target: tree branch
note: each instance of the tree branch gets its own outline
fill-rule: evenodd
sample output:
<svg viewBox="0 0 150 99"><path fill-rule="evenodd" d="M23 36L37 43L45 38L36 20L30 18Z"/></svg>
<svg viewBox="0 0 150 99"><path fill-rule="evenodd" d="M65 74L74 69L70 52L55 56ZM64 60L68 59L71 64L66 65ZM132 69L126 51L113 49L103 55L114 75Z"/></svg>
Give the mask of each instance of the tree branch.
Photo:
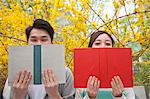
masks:
<svg viewBox="0 0 150 99"><path fill-rule="evenodd" d="M22 42L27 42L25 40L19 39L12 36L8 36L0 32L0 36L6 37L7 38L16 40Z"/></svg>
<svg viewBox="0 0 150 99"><path fill-rule="evenodd" d="M129 24L134 37L135 40L135 36L134 31L131 25L131 23L128 16L127 15L128 22ZM124 0L123 1L124 5L122 6L124 6L126 15L128 14L127 11Z"/></svg>

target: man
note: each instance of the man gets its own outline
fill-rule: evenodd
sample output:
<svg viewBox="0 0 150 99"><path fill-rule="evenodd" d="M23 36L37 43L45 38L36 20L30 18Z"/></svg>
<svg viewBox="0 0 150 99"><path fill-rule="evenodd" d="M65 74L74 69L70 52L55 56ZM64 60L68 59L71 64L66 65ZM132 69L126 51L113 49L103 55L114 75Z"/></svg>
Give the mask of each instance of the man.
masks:
<svg viewBox="0 0 150 99"><path fill-rule="evenodd" d="M6 82L3 94L4 99L11 99L9 98L18 99L23 99L27 98L34 99L48 99L46 98L50 97L50 99L74 99L74 95L75 91L73 83L73 77L72 73L70 69L66 67L66 74L65 72L66 78L66 83L64 84L57 84L56 78L52 70L51 69L45 70L44 70L42 75L44 84L40 85L29 85L31 81L32 77L31 73L26 70L23 70L18 73L12 87L8 86L8 79ZM26 30L26 35L28 44L31 45L51 44L53 44L53 39L54 31L51 25L46 21L42 19L36 19L33 24L33 26L29 26Z"/></svg>

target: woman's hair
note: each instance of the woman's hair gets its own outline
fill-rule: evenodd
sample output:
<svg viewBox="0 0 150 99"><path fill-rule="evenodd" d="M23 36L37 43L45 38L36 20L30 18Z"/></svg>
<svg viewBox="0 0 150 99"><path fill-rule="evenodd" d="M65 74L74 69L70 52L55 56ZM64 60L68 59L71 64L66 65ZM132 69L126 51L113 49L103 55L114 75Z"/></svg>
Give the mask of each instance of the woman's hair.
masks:
<svg viewBox="0 0 150 99"><path fill-rule="evenodd" d="M115 43L111 35L105 31L98 30L98 31L93 32L90 38L90 41L88 47L92 47L93 44L97 37L102 34L107 34L110 38L112 42L112 46L114 46L114 42Z"/></svg>

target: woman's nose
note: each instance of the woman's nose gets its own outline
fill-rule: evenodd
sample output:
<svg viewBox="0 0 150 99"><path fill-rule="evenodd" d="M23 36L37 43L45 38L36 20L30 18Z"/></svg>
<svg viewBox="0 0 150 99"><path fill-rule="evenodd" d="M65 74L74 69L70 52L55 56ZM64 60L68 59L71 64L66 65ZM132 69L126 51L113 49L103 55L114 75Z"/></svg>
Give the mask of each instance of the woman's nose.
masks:
<svg viewBox="0 0 150 99"><path fill-rule="evenodd" d="M102 43L100 46L100 48L103 48L108 47L106 45Z"/></svg>

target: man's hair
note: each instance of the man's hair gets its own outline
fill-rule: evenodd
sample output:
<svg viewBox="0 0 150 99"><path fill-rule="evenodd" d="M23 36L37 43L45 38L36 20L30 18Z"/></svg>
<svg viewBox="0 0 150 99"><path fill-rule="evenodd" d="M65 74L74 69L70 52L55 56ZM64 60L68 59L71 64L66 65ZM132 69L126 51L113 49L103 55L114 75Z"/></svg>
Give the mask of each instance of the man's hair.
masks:
<svg viewBox="0 0 150 99"><path fill-rule="evenodd" d="M100 30L93 32L90 38L90 40L88 46L88 47L92 47L93 44L96 39L99 35L104 34L108 35L110 38L112 43L112 47L113 47L115 42L114 41L112 37L108 32Z"/></svg>
<svg viewBox="0 0 150 99"><path fill-rule="evenodd" d="M54 31L53 28L50 24L50 23L42 19L36 19L33 24L33 26L31 26L27 27L25 32L26 34L27 42L28 42L30 34L33 28L34 30L34 28L37 29L42 29L47 31L51 39L51 43L53 40Z"/></svg>

